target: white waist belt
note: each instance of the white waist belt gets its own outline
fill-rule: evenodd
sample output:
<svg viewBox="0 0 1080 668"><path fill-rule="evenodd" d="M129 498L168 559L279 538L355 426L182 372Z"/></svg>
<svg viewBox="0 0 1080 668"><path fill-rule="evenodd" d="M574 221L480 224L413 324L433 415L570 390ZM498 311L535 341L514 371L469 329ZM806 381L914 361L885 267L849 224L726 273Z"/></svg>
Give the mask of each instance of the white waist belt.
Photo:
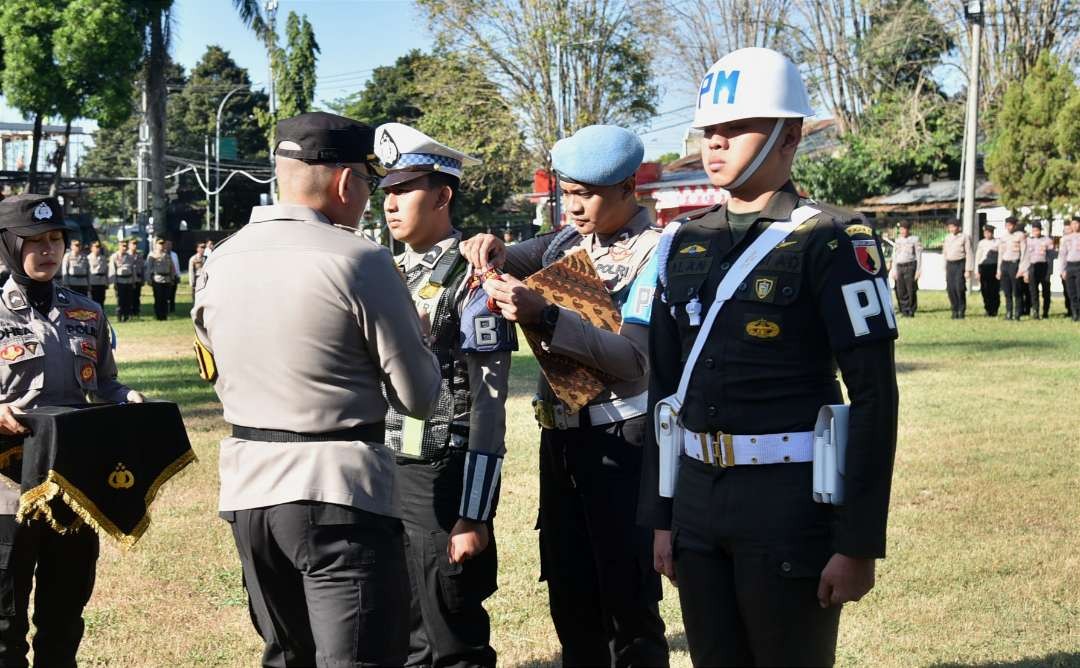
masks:
<svg viewBox="0 0 1080 668"><path fill-rule="evenodd" d="M811 462L813 458L814 431L756 435L702 434L685 430L684 435L684 453L694 459L721 468L733 466Z"/></svg>
<svg viewBox="0 0 1080 668"><path fill-rule="evenodd" d="M594 426L614 423L645 414L647 409L647 391L634 396L625 398L617 398L609 402L588 406L590 420L590 424Z"/></svg>

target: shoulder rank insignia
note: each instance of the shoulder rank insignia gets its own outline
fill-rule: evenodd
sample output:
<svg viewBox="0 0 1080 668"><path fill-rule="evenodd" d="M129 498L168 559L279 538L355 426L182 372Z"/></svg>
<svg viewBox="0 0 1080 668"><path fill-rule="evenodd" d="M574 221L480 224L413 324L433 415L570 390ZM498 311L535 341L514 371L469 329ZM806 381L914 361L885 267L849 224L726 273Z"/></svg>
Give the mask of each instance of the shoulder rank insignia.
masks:
<svg viewBox="0 0 1080 668"><path fill-rule="evenodd" d="M212 351L207 347L196 337L194 341L194 349L199 368L199 374L201 379L208 382L214 382L218 374L214 357Z"/></svg>

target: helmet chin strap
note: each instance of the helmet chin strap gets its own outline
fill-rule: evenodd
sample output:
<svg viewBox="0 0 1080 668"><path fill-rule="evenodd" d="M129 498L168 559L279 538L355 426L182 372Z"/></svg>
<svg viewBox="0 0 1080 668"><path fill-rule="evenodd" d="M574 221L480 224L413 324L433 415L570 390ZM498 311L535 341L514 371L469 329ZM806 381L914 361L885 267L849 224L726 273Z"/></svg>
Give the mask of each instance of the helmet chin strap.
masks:
<svg viewBox="0 0 1080 668"><path fill-rule="evenodd" d="M745 183L757 170L771 151L778 137L786 119L784 118L778 118L766 142L759 151L751 163L743 171L736 180L725 187L726 190L730 191L739 187Z"/></svg>

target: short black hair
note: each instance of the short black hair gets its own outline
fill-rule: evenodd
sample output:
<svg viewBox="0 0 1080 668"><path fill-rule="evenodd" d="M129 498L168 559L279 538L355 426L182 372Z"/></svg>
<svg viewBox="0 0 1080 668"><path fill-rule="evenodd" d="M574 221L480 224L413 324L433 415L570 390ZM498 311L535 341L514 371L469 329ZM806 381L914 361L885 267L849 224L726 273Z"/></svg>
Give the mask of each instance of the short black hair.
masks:
<svg viewBox="0 0 1080 668"><path fill-rule="evenodd" d="M460 191L460 178L444 172L431 172L426 175L427 181L429 187L435 189L441 188L445 186L450 188L452 193L449 209L449 213L453 215L459 199Z"/></svg>

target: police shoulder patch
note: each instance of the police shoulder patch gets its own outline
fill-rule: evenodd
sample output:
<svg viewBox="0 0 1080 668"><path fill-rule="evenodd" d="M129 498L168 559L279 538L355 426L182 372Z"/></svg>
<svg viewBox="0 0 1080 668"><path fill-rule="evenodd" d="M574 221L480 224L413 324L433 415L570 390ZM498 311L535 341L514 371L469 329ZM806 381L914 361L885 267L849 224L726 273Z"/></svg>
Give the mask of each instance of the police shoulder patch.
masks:
<svg viewBox="0 0 1080 668"><path fill-rule="evenodd" d="M621 310L622 322L648 326L651 317L653 298L657 284L659 271L659 258L655 251L643 269L632 282Z"/></svg>

